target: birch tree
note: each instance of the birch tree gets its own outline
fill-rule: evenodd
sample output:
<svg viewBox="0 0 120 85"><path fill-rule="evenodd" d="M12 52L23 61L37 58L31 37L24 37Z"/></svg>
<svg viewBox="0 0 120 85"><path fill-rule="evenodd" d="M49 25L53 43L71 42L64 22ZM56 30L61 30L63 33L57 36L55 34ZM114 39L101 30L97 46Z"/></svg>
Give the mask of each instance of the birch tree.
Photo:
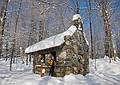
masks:
<svg viewBox="0 0 120 85"><path fill-rule="evenodd" d="M115 59L114 52L112 38L112 31L110 21L110 12L108 7L108 3L109 4L107 0L100 0L100 5L103 19L104 23L105 39L105 45L104 43L105 51L105 55L109 57L110 58L114 58L115 61ZM111 60L110 61L111 63Z"/></svg>

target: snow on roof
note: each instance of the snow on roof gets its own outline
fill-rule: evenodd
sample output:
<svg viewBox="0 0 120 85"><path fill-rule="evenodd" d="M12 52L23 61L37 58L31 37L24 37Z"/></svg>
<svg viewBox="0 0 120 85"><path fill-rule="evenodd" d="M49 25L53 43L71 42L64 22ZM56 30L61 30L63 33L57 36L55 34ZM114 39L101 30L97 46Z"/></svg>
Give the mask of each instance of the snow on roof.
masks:
<svg viewBox="0 0 120 85"><path fill-rule="evenodd" d="M86 36L84 32L83 32L85 40L87 44L88 46L89 44L89 43Z"/></svg>
<svg viewBox="0 0 120 85"><path fill-rule="evenodd" d="M81 18L80 14L76 14L74 15L73 16L72 22L73 21L78 19L82 19Z"/></svg>
<svg viewBox="0 0 120 85"><path fill-rule="evenodd" d="M33 45L28 47L27 49L26 47L25 53L29 53L38 51L43 50L50 48L59 46L64 43L64 36L68 35L72 36L74 32L75 32L77 28L73 25L68 29L68 30L64 32L59 34L46 39L39 42Z"/></svg>
<svg viewBox="0 0 120 85"><path fill-rule="evenodd" d="M38 51L43 50L50 48L59 46L64 43L64 36L68 35L72 36L75 31L77 30L76 26L72 25L68 30L64 32L59 34L46 39L39 42L33 45L28 47L27 49L26 47L25 53L29 53ZM79 14L75 14L73 17L72 21L73 19L73 21L80 18L81 20L81 16ZM88 45L89 45L86 37L84 33L84 35L85 39ZM81 29L80 27L79 29Z"/></svg>

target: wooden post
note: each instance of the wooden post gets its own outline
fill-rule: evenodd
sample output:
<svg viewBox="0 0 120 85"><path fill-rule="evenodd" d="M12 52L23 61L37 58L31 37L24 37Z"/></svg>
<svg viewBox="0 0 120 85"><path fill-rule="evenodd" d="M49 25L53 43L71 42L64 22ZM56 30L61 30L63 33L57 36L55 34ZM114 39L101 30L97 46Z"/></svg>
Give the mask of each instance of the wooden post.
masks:
<svg viewBox="0 0 120 85"><path fill-rule="evenodd" d="M35 73L35 70L36 61L35 57L36 59L36 54L34 54L33 57L33 73Z"/></svg>

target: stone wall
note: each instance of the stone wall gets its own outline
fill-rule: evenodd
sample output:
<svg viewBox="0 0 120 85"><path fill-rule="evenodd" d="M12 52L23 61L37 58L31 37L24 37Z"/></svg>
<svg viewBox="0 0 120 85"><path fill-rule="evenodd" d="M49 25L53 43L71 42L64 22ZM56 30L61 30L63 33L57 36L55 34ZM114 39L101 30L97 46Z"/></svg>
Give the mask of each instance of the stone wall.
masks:
<svg viewBox="0 0 120 85"><path fill-rule="evenodd" d="M88 50L88 46L83 35L82 31L80 30L76 30L76 32L72 35L74 36L65 36L65 42L63 47L59 55L58 54L59 58L58 56L59 60L60 58L59 63L61 60L61 64L60 65L64 66L64 69L62 69L65 75L66 74L72 73L76 74L80 74L85 75L89 72L89 63Z"/></svg>

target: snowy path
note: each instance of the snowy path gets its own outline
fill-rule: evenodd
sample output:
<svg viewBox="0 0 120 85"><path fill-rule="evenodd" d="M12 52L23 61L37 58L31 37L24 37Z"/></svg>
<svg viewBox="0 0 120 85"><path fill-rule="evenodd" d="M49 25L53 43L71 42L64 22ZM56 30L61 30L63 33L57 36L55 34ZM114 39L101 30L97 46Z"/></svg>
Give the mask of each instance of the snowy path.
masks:
<svg viewBox="0 0 120 85"><path fill-rule="evenodd" d="M107 61L103 59L99 59L97 62L97 68L98 68L96 72L93 68L93 66L92 62L89 63L91 63L90 67L92 72L85 76L85 77L81 75L72 75L74 74L66 75L66 76L62 78L60 77L58 78L47 76L41 78L40 75L34 74L31 72L31 67L29 66L24 65L19 63L15 65L12 66L14 67L13 71L9 71L9 62L5 62L4 60L0 60L0 85L120 85L120 62L115 62L111 63L111 64L107 62Z"/></svg>

